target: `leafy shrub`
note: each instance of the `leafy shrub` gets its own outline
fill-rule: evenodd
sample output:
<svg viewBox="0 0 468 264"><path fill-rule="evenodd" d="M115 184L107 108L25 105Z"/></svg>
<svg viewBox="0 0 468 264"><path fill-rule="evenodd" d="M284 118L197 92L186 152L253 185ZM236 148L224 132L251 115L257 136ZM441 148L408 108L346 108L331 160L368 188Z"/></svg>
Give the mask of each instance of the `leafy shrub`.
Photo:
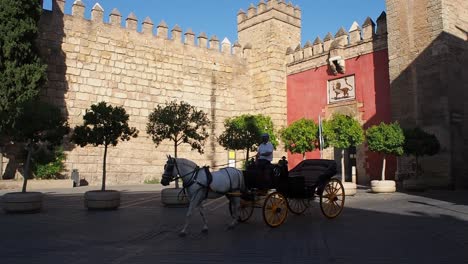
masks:
<svg viewBox="0 0 468 264"><path fill-rule="evenodd" d="M42 157L34 160L34 165L33 170L35 178L42 179L62 179L66 177L62 173L65 168L64 163L66 156L62 147L58 147L54 153L43 151L39 152L39 156Z"/></svg>

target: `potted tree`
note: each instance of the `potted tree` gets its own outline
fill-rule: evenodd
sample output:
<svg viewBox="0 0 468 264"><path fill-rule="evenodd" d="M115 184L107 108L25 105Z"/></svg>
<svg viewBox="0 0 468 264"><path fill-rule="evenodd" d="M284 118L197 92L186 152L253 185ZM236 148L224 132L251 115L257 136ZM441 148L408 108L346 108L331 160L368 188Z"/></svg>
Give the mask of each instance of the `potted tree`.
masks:
<svg viewBox="0 0 468 264"><path fill-rule="evenodd" d="M371 181L371 188L372 192L379 193L387 193L396 191L396 185L394 180L385 180L386 158L387 155L392 155L401 156L403 153L403 146L405 139L403 132L398 123L385 124L383 122L378 125L375 125L371 127L366 131L366 135L368 147L370 151L378 152L383 154L383 158L381 180L375 180Z"/></svg>
<svg viewBox="0 0 468 264"><path fill-rule="evenodd" d="M96 190L85 192L85 206L89 209L117 209L120 205L120 192L113 190L106 190L106 162L108 147L117 145L120 140L127 141L138 136L138 130L133 127L129 127L128 121L129 117L124 108L119 106L114 107L105 103L107 102L102 102L91 105L90 109L86 109L85 115L83 116L84 124L76 127L70 140L81 147L83 147L89 144L96 146L104 145L103 168L102 181L101 190Z"/></svg>
<svg viewBox="0 0 468 264"><path fill-rule="evenodd" d="M352 195L356 194L356 184L352 182L345 182L345 166L344 157L345 149L354 146L360 145L364 140L364 133L362 128L358 121L349 116L341 114L334 114L332 119L324 122L323 127L323 133L325 144L336 148L341 149L341 163L342 181L345 191L345 195Z"/></svg>
<svg viewBox="0 0 468 264"><path fill-rule="evenodd" d="M199 110L187 103L182 101L178 103L174 100L163 105L158 105L148 117L147 132L151 137L157 148L165 139L172 141L174 149L174 157L177 158L178 150L178 146L182 144L189 144L195 150L202 154L205 141L208 138L207 127L210 123L205 112ZM184 195L179 195L181 192L178 181L176 181L176 188L167 188L162 190L161 195L162 203L167 206L188 206L188 201Z"/></svg>
<svg viewBox="0 0 468 264"><path fill-rule="evenodd" d="M69 130L66 119L62 114L59 108L44 102L34 101L25 105L22 113L16 119L10 131L12 141L18 145L24 146L27 154L24 165L22 192L8 193L3 196L4 206L4 210L8 212L17 212L40 211L42 207L42 193L38 192L26 192L27 188L28 179L32 178L31 169L32 158L34 154L42 148L48 148L52 150L61 143L63 136L67 134Z"/></svg>
<svg viewBox="0 0 468 264"><path fill-rule="evenodd" d="M403 187L408 190L413 191L424 191L427 186L424 182L421 176L423 172L420 163L420 158L424 156L431 156L437 154L440 150L440 144L436 136L428 133L423 130L419 127L411 129L404 129L405 140L404 147L404 153L407 155L412 155L415 159L414 167L415 177L413 178L403 180Z"/></svg>
<svg viewBox="0 0 468 264"><path fill-rule="evenodd" d="M248 161L250 151L254 151L257 149L261 135L266 132L270 135L270 142L276 147L278 143L274 132L273 123L270 117L259 114L260 115L242 115L226 119L224 123L225 130L223 132L218 138L218 143L226 149L235 150L245 150L245 165Z"/></svg>
<svg viewBox="0 0 468 264"><path fill-rule="evenodd" d="M306 152L312 152L315 148L315 143L317 140L318 126L313 120L309 119L302 118L292 123L286 128L281 132L281 136L282 140L285 144L286 149L292 153L297 153L301 154L304 161Z"/></svg>

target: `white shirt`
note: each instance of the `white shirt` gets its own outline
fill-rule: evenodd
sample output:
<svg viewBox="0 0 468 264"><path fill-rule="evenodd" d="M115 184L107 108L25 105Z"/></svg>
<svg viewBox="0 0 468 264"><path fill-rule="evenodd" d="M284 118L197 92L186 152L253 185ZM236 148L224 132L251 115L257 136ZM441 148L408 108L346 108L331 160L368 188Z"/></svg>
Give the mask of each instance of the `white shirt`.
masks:
<svg viewBox="0 0 468 264"><path fill-rule="evenodd" d="M268 143L262 143L260 144L258 149L258 153L260 153L259 159L263 159L267 160L271 162L273 159L273 146L271 142L266 142ZM268 152L272 153L268 156L264 156L260 154L262 154L267 152Z"/></svg>

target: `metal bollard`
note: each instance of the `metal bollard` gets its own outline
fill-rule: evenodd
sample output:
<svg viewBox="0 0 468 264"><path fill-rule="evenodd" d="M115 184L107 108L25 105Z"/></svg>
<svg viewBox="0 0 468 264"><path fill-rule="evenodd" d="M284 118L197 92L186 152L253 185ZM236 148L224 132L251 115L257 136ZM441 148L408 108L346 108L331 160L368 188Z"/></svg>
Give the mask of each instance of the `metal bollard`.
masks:
<svg viewBox="0 0 468 264"><path fill-rule="evenodd" d="M74 187L79 187L80 185L80 179L78 169L73 169L71 174L71 178L74 182Z"/></svg>

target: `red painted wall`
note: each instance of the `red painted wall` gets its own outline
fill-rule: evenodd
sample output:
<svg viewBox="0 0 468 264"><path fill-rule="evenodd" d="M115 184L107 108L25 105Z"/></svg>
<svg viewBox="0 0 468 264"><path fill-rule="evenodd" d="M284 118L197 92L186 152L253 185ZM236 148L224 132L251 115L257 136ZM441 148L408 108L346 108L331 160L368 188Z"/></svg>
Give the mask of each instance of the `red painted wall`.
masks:
<svg viewBox="0 0 468 264"><path fill-rule="evenodd" d="M327 81L345 76L355 75L355 85L356 101L363 104L363 107L359 109L362 115L361 117L365 122L364 129L381 122L391 122L390 95L390 89L388 59L388 54L387 50L381 50L373 53L360 56L346 60L346 73L335 76L328 72L328 66L324 66L287 76L287 120L289 124L303 117L312 119L318 122L318 117L327 104ZM366 173L372 179L380 179L382 164L382 156L367 150ZM388 160L387 164L386 179L393 179L395 174L396 162L393 157ZM302 160L302 156L298 154L293 155L289 153L288 157L290 169L296 165ZM320 158L319 150L306 154L306 158Z"/></svg>

